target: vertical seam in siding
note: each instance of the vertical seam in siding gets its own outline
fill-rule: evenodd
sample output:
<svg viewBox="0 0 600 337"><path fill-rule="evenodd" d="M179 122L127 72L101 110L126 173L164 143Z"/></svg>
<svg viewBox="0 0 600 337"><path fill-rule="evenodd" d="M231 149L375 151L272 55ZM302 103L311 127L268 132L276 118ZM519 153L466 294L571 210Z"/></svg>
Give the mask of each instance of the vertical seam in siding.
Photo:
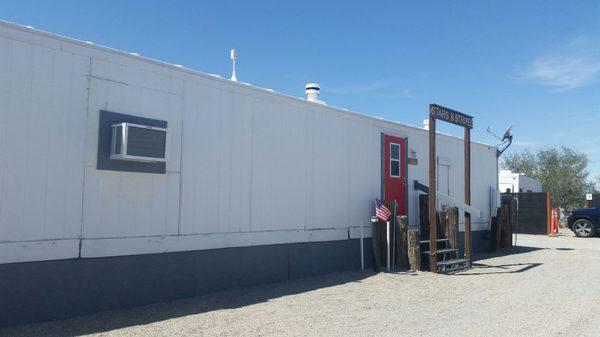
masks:
<svg viewBox="0 0 600 337"><path fill-rule="evenodd" d="M410 211L410 207L409 186L410 179L409 176L409 166L408 162L409 154L409 139L407 134L404 138L404 154L405 162L404 166L405 170L405 182L404 186L405 204L405 215L407 218L407 228L410 227L411 223Z"/></svg>
<svg viewBox="0 0 600 337"><path fill-rule="evenodd" d="M85 195L86 179L87 163L88 129L90 106L91 87L92 65L92 57L89 57L88 70L88 78L86 107L85 126L84 148L83 169L82 185L81 202L81 217L79 238L78 251L78 258L81 258L82 248L83 233L85 209Z"/></svg>
<svg viewBox="0 0 600 337"><path fill-rule="evenodd" d="M255 110L256 102L254 99L251 104L251 118L250 141L250 175L249 180L250 178L249 187L249 210L248 227L247 231L252 233L253 212L254 203L253 205L254 186L254 181L253 177L254 173L254 142L255 138L254 134L255 114Z"/></svg>
<svg viewBox="0 0 600 337"><path fill-rule="evenodd" d="M311 126L313 122L313 114L312 109L307 109L304 114L305 118L304 119L304 135L305 139L304 144L304 156L305 160L304 173L305 177L304 184L306 187L304 190L304 223L303 230L306 231L311 220L310 215L311 203L311 195L313 186L311 183L310 173L311 173L313 162L311 136Z"/></svg>
<svg viewBox="0 0 600 337"><path fill-rule="evenodd" d="M178 209L177 232L177 236L181 235L181 221L182 199L183 173L183 159L184 137L184 116L186 109L185 93L186 91L186 81L182 79L182 99L181 97L182 103L181 119L180 140L180 150L179 154L180 158L179 159L180 163L179 170L179 200Z"/></svg>
<svg viewBox="0 0 600 337"><path fill-rule="evenodd" d="M304 169L305 175L305 183L304 198L305 202L304 207L304 225L303 230L307 231L313 219L311 213L314 187L313 183L312 174L314 171L314 156L313 129L316 119L316 114L312 108L307 108L305 115L305 155L306 161Z"/></svg>
<svg viewBox="0 0 600 337"><path fill-rule="evenodd" d="M352 121L348 120L347 123L345 145L346 143L346 161L347 159L346 166L346 191L345 196L346 200L346 225L348 229L348 239L350 239L350 229L352 225L350 222L350 198L351 180L350 176L351 154L352 153L351 149L350 138L352 137L352 133L354 125Z"/></svg>

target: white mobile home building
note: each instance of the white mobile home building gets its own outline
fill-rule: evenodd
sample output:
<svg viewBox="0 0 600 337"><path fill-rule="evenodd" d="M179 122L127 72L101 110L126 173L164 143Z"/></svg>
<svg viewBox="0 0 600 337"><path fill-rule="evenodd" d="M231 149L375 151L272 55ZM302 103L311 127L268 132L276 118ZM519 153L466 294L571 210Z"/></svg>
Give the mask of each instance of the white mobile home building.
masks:
<svg viewBox="0 0 600 337"><path fill-rule="evenodd" d="M0 269L0 325L59 318L205 293L233 286L282 280L330 271L360 268L359 242L361 222L366 227L373 212L373 199L396 194L411 226L419 227L418 192L413 187L414 180L428 184L428 135L424 129L354 113L123 52L0 21ZM496 148L472 142L472 203L482 214L472 219L474 246L480 245L490 224L490 190L498 185ZM438 133L438 190L457 199L463 199L463 140ZM133 149L141 138L163 145L164 160L152 161L154 148Z"/></svg>
<svg viewBox="0 0 600 337"><path fill-rule="evenodd" d="M542 192L542 186L541 182L533 178L527 176L521 173L514 173L509 170L500 170L499 177L499 191L502 193L508 192L509 193L523 193L538 192Z"/></svg>

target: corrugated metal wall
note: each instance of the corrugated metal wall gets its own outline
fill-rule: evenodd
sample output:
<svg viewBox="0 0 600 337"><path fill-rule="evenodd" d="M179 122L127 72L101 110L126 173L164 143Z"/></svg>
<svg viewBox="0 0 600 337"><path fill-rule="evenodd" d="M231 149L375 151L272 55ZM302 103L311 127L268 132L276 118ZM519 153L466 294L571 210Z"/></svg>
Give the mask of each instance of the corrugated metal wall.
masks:
<svg viewBox="0 0 600 337"><path fill-rule="evenodd" d="M0 97L4 103L0 110L0 263L78 257L107 256L294 242L337 240L358 236L361 220L366 226L372 211L372 198L380 195L380 136L382 132L408 138L408 150L417 153L418 166L409 165L409 217L412 224L417 222L417 192L412 191L412 179L427 183L427 133L419 129L363 116L172 67L120 53L4 24L0 26L0 54L9 56L0 61ZM100 109L169 121L167 173L163 175L96 170L99 113ZM495 149L473 143L473 201L483 212L481 219L474 219L474 229L487 229L489 218L489 187L497 185ZM439 154L450 159L450 195L462 199L462 140L440 134L438 144Z"/></svg>

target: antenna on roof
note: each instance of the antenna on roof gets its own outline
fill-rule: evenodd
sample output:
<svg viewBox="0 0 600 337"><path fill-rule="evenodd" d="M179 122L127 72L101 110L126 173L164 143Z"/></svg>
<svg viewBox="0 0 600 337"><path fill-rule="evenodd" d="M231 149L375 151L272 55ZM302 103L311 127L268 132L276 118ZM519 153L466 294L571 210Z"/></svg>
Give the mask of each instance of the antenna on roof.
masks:
<svg viewBox="0 0 600 337"><path fill-rule="evenodd" d="M487 128L487 132L489 133L499 140L501 143L495 146L499 149L497 151L497 155L499 158L501 154L508 149L508 147L512 144L513 136L510 132L512 128L512 124L508 126L507 127L504 132L502 138L501 138L494 133L490 127Z"/></svg>
<svg viewBox="0 0 600 337"><path fill-rule="evenodd" d="M230 53L230 57L232 61L232 73L231 80L237 82L236 69L237 52L236 49L231 49Z"/></svg>

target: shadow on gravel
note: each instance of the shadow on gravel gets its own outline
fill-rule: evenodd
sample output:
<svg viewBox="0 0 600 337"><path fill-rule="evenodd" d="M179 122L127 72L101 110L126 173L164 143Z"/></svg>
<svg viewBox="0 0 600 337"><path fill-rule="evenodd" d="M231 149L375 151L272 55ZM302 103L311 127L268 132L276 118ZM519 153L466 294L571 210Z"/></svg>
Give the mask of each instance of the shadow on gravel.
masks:
<svg viewBox="0 0 600 337"><path fill-rule="evenodd" d="M505 248L500 251L491 253L481 253L476 255L471 269L464 270L449 274L447 275L458 276L467 276L482 275L499 274L522 273L542 265L542 263L526 263L504 264L500 264L496 265L477 262L496 257L497 257L528 253L548 249L546 248L542 248L522 246L515 246L517 247Z"/></svg>
<svg viewBox="0 0 600 337"><path fill-rule="evenodd" d="M358 282L375 274L371 271L343 272L264 285L247 287L240 287L225 291L191 298L127 309L106 312L59 321L54 321L6 328L0 330L0 337L7 336L15 337L22 336L37 336L41 337L56 336L76 336L97 333L139 325L143 325L175 318L219 310L233 309L267 301L281 297L354 282Z"/></svg>
<svg viewBox="0 0 600 337"><path fill-rule="evenodd" d="M525 272L532 269L542 265L542 263L525 263L509 264L493 265L478 263L473 263L473 267L471 269L453 274L453 276L467 276L484 275L501 274L520 273Z"/></svg>
<svg viewBox="0 0 600 337"><path fill-rule="evenodd" d="M542 265L542 263L527 263L505 264L493 265L476 261L483 261L491 258L505 256L535 252L541 250L546 250L550 249L560 251L573 251L573 248L560 247L558 248L545 248L522 246L515 246L517 247L506 248L497 252L489 253L480 253L475 256L475 261L472 265L472 268L467 270L450 273L447 275L466 276L494 274L522 273Z"/></svg>
<svg viewBox="0 0 600 337"><path fill-rule="evenodd" d="M490 258L503 256L530 253L536 251L543 250L548 248L531 247L525 246L517 246L509 248L504 248L497 252L492 252L480 253L475 255L475 260L482 260Z"/></svg>

